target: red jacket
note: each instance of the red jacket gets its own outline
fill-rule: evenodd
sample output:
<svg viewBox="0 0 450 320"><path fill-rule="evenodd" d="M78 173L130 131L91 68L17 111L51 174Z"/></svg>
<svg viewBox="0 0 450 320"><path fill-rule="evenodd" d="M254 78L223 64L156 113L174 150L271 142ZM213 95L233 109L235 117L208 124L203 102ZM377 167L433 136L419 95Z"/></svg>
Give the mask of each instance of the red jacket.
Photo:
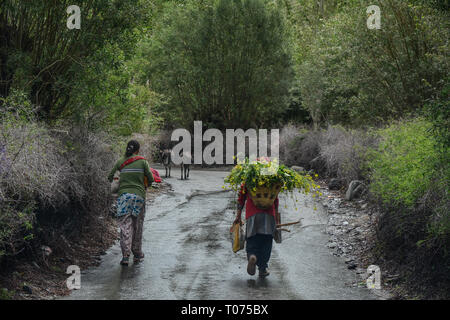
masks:
<svg viewBox="0 0 450 320"><path fill-rule="evenodd" d="M245 218L248 219L252 216L259 213L266 213L271 215L275 218L276 218L275 214L275 210L278 210L279 200L277 196L274 202L274 203L270 209L263 209L257 208L250 197L247 197L248 193L248 190L244 187L246 186L241 186L241 189L239 193L238 200L239 207L242 209L244 207L244 203L246 205L245 210L246 213Z"/></svg>

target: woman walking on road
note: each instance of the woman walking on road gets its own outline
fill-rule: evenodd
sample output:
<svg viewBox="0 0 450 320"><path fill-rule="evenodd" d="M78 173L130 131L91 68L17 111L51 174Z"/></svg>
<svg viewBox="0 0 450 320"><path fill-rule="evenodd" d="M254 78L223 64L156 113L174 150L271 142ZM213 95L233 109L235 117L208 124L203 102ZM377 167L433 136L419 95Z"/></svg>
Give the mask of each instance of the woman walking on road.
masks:
<svg viewBox="0 0 450 320"><path fill-rule="evenodd" d="M143 225L145 214L145 194L146 196L145 176L148 180L148 186L154 181L148 162L142 157L138 156L140 145L136 140L130 140L127 145L125 156L118 160L108 176L109 181L112 182L116 171L120 171L119 189L117 203L117 217L119 218L120 234L120 243L123 257L120 264L126 266L129 264L129 257L132 252L134 264L143 261L144 257L142 250L142 243Z"/></svg>
<svg viewBox="0 0 450 320"><path fill-rule="evenodd" d="M245 204L246 232L246 247L248 262L247 271L250 275L254 275L256 272L256 266L258 266L260 277L265 278L270 274L268 268L268 263L271 253L273 241L273 235L276 230L276 218L278 210L279 201L278 196L275 200L274 203L270 209L261 209L257 208L251 198L247 196L249 191L243 185L239 193L237 214L234 223L240 223L242 210Z"/></svg>

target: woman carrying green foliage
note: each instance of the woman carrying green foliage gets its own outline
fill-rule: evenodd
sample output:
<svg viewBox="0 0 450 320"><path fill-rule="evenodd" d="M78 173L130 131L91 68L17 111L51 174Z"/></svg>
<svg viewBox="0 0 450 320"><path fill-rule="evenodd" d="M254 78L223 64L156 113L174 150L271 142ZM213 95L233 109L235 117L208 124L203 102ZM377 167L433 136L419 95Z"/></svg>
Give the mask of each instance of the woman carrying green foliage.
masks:
<svg viewBox="0 0 450 320"><path fill-rule="evenodd" d="M132 251L134 258L134 263L141 262L144 258L144 254L142 251L142 243L143 225L145 214L145 210L146 178L149 185L154 180L148 162L142 157L138 156L140 145L136 140L130 140L127 146L125 156L118 160L108 176L109 181L112 182L116 171L120 171L119 187L117 205L117 217L119 218L120 234L120 241L123 257L120 263L122 265L127 266L129 262L129 257Z"/></svg>
<svg viewBox="0 0 450 320"><path fill-rule="evenodd" d="M245 204L246 216L246 247L248 263L247 268L247 272L251 275L255 275L257 265L259 272L259 276L263 278L269 276L268 263L270 258L274 236L277 231L277 224L280 224L278 208L279 204L278 193L286 191L291 192L295 189L299 189L306 194L317 187L309 175L304 176L282 165L278 165L277 160L270 161L268 158L263 158L251 162L247 159L242 163L237 164L233 169L228 177L225 178L225 182L231 185L232 190L238 191L238 205L236 218L233 224L241 223L241 218L242 210Z"/></svg>
<svg viewBox="0 0 450 320"><path fill-rule="evenodd" d="M254 203L251 197L248 197L248 190L243 183L238 198L238 208L236 218L234 223L240 223L242 210L245 204L246 232L246 247L248 263L247 267L247 271L250 275L254 275L256 271L256 266L258 266L259 276L263 278L269 276L268 263L271 253L273 241L273 235L276 230L276 219L279 201L277 196L272 206L268 209L262 209L257 207Z"/></svg>

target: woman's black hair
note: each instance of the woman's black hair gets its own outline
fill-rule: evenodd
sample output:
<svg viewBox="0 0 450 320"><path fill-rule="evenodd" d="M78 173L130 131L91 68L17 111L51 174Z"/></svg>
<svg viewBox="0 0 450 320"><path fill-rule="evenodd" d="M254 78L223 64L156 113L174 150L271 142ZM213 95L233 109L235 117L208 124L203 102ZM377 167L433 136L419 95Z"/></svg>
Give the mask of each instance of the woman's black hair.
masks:
<svg viewBox="0 0 450 320"><path fill-rule="evenodd" d="M135 140L132 140L128 142L125 154L126 157L128 157L135 153L137 151L139 151L140 147L140 146L139 142Z"/></svg>

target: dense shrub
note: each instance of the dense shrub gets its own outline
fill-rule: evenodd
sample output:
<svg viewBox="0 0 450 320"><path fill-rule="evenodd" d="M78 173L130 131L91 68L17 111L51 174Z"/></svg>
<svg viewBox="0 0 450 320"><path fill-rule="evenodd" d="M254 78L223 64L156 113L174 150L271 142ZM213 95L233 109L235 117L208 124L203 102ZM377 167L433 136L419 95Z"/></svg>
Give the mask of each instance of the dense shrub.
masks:
<svg viewBox="0 0 450 320"><path fill-rule="evenodd" d="M425 105L423 112L427 120L432 123L432 133L436 141L436 148L440 155L440 163L447 180L450 180L450 128L450 78L448 77L443 81L445 84L443 90L437 94L435 98L431 99L428 104Z"/></svg>
<svg viewBox="0 0 450 320"><path fill-rule="evenodd" d="M375 139L361 129L355 130L346 129L341 126L330 126L323 132L320 144L320 156L323 160L326 166L326 172L328 176L337 177L348 183L353 180L364 179L365 160L366 148L376 143Z"/></svg>
<svg viewBox="0 0 450 320"><path fill-rule="evenodd" d="M145 157L148 161L152 162L156 161L156 163L159 159L159 148L158 150L159 135L154 135L134 133L131 138L137 140L140 144L140 154ZM124 147L120 151L125 150L125 144Z"/></svg>
<svg viewBox="0 0 450 320"><path fill-rule="evenodd" d="M71 128L51 129L32 118L32 113L23 105L17 105L14 112L8 111L2 114L0 121L0 201L0 257L19 254L26 247L32 248L34 243L44 242L48 245L58 247L58 235L75 235L92 222L107 215L110 207L109 184L106 178L114 160L114 154L107 137L100 134L89 133L79 128Z"/></svg>
<svg viewBox="0 0 450 320"><path fill-rule="evenodd" d="M377 227L377 235L385 258L403 265L403 272L408 278L409 286L423 291L422 284L431 284L436 292L426 294L446 295L449 287L448 268L450 261L450 228L449 171L448 163L442 163L442 149L432 134L432 124L422 119L417 119L412 121L397 123L378 131L380 142L377 148L370 151L368 166L371 172L370 177L371 183L369 187L374 196L380 200L382 212Z"/></svg>
<svg viewBox="0 0 450 320"><path fill-rule="evenodd" d="M388 203L394 205L403 205L407 207L413 207L431 186L432 179L435 175L438 155L434 147L435 142L433 138L430 134L431 124L423 120L410 121L410 122L394 124L378 132L382 138L377 150L372 150L369 163L369 167L371 170L371 191L382 200L383 203Z"/></svg>
<svg viewBox="0 0 450 320"><path fill-rule="evenodd" d="M300 152L300 148L305 137L305 133L301 131L300 127L296 126L292 124L289 124L282 128L280 132L279 150L280 154L280 158L283 163L289 166L296 165L305 165L305 161L302 161L302 157L304 156L304 152Z"/></svg>
<svg viewBox="0 0 450 320"><path fill-rule="evenodd" d="M310 162L319 155L322 132L309 130L305 127L302 127L290 124L282 128L280 132L280 158L283 163L289 166L296 165L301 166L307 169L310 169Z"/></svg>
<svg viewBox="0 0 450 320"><path fill-rule="evenodd" d="M375 139L370 135L361 130L348 130L341 126L330 126L326 129L314 131L308 131L292 125L288 125L281 130L280 137L280 159L287 165L299 165L309 169L313 169L324 175L332 177L337 177L348 182L355 179L362 179L365 167L365 152L367 147L376 143Z"/></svg>

